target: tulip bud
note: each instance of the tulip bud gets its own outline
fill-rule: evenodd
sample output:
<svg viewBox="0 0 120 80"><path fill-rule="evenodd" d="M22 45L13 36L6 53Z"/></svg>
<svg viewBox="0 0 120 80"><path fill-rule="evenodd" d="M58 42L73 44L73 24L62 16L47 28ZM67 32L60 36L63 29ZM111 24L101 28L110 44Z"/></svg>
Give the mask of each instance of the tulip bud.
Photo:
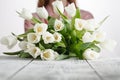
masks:
<svg viewBox="0 0 120 80"><path fill-rule="evenodd" d="M93 42L95 39L95 37L91 34L88 32L87 32L83 35L82 40L84 43L89 42Z"/></svg>
<svg viewBox="0 0 120 80"><path fill-rule="evenodd" d="M36 24L34 27L34 31L38 34L41 35L45 33L47 31L48 27L48 25L44 23L38 24L40 23Z"/></svg>
<svg viewBox="0 0 120 80"><path fill-rule="evenodd" d="M55 31L59 31L63 30L64 26L64 23L63 25L62 21L56 19L54 25L54 27Z"/></svg>
<svg viewBox="0 0 120 80"><path fill-rule="evenodd" d="M38 8L37 9L37 14L38 14L40 18L47 19L48 17L48 13L46 9L44 8L46 7L40 7Z"/></svg>
<svg viewBox="0 0 120 80"><path fill-rule="evenodd" d="M54 13L58 15L60 15L58 11L58 8L62 14L64 11L64 7L62 1L59 1L57 0L52 3Z"/></svg>
<svg viewBox="0 0 120 80"><path fill-rule="evenodd" d="M38 48L36 47L32 47L30 48L25 52L28 52L33 58L37 58L41 53L41 50Z"/></svg>
<svg viewBox="0 0 120 80"><path fill-rule="evenodd" d="M36 33L29 33L27 36L27 38L28 42L33 43L38 43L39 42L41 37L39 37L41 36Z"/></svg>
<svg viewBox="0 0 120 80"><path fill-rule="evenodd" d="M56 51L55 53L52 49L47 49L41 53L41 58L44 60L49 60L47 61L54 60L57 56Z"/></svg>
<svg viewBox="0 0 120 80"><path fill-rule="evenodd" d="M27 9L23 8L20 14L18 11L18 13L20 16L21 17L27 20L31 20L33 17L32 13L30 13Z"/></svg>
<svg viewBox="0 0 120 80"><path fill-rule="evenodd" d="M100 54L90 49L89 49L85 50L85 52L83 54L83 58L89 60L97 59L100 55Z"/></svg>
<svg viewBox="0 0 120 80"><path fill-rule="evenodd" d="M100 43L100 46L105 49L112 52L115 48L117 44L118 43L114 40L105 40L104 42Z"/></svg>
<svg viewBox="0 0 120 80"><path fill-rule="evenodd" d="M65 8L65 9L67 13L70 17L74 17L76 13L76 8L74 3L72 3L66 7Z"/></svg>
<svg viewBox="0 0 120 80"><path fill-rule="evenodd" d="M17 43L17 38L15 36L11 35L7 36L6 36L2 38L1 38L0 42L2 43L0 44L6 45L8 49L10 49L16 45Z"/></svg>

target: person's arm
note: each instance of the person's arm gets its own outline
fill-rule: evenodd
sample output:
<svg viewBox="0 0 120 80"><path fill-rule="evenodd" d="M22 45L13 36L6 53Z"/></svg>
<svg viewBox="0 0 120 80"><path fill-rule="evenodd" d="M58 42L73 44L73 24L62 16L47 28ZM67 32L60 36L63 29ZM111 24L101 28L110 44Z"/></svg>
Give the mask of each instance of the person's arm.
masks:
<svg viewBox="0 0 120 80"><path fill-rule="evenodd" d="M25 20L24 23L24 28L26 32L29 28L30 29L34 27L34 23L31 21ZM38 19L40 19L38 15L36 14L38 13L33 13L33 17L34 17Z"/></svg>
<svg viewBox="0 0 120 80"><path fill-rule="evenodd" d="M90 12L83 10L79 11L81 12L81 18L86 20L91 19L93 19L94 18L92 14ZM25 20L24 25L25 32L26 31L29 29L33 28L34 24L33 25L32 21ZM39 17L35 12L33 15L34 17L39 19L44 22L46 23L48 22L39 18Z"/></svg>
<svg viewBox="0 0 120 80"><path fill-rule="evenodd" d="M24 23L24 28L26 32L27 30L33 28L35 24L31 21L25 20ZM43 19L40 18L37 13L33 13L33 17L36 18L41 21L47 24L49 22L47 20Z"/></svg>
<svg viewBox="0 0 120 80"><path fill-rule="evenodd" d="M91 19L95 18L94 17L90 12L83 10L80 11L81 15L81 18L86 20Z"/></svg>
<svg viewBox="0 0 120 80"><path fill-rule="evenodd" d="M26 32L29 28L30 29L33 28L34 24L33 26L32 21L25 20L24 23L24 28Z"/></svg>

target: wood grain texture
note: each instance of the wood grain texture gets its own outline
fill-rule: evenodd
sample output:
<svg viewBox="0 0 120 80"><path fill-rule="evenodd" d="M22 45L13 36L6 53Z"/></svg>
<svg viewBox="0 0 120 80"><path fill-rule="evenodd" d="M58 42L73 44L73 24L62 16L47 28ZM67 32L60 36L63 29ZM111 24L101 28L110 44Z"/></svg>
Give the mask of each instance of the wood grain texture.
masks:
<svg viewBox="0 0 120 80"><path fill-rule="evenodd" d="M120 58L108 59L89 60L82 60L70 59L59 61L44 61L28 59L22 59L17 57L5 56L0 56L0 80L120 80Z"/></svg>
<svg viewBox="0 0 120 80"><path fill-rule="evenodd" d="M16 73L20 71L20 69L21 69L26 66L30 61L31 63L31 59L21 59L17 57L11 56L13 57L9 56L0 56L0 80L7 80L8 78L8 80L13 77Z"/></svg>
<svg viewBox="0 0 120 80"><path fill-rule="evenodd" d="M90 65L96 72L103 80L120 80L120 58L114 58L112 59L108 59L94 60L92 61L88 60L88 62Z"/></svg>
<svg viewBox="0 0 120 80"><path fill-rule="evenodd" d="M12 80L100 80L98 76L95 73L93 69L91 69L91 68L87 63L86 61L80 60L73 60L57 61L44 61L34 60L33 63L32 61L30 65L25 68L15 76L14 76Z"/></svg>

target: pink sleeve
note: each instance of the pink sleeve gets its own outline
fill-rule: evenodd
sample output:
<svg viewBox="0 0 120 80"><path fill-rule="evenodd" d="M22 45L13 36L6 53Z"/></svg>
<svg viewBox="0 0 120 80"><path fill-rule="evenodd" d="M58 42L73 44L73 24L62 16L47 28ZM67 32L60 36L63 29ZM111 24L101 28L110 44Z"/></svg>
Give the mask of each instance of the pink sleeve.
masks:
<svg viewBox="0 0 120 80"><path fill-rule="evenodd" d="M26 32L28 29L34 28L32 27L34 26L31 21L25 20L24 23L24 28Z"/></svg>
<svg viewBox="0 0 120 80"><path fill-rule="evenodd" d="M33 22L32 24L32 21L25 20L24 23L24 28L26 32L29 28L30 29L33 28L34 24ZM33 13L33 16L38 19L40 19L39 16L35 13Z"/></svg>
<svg viewBox="0 0 120 80"><path fill-rule="evenodd" d="M86 20L95 18L93 16L90 12L83 10L79 11L81 12L81 18Z"/></svg>
<svg viewBox="0 0 120 80"><path fill-rule="evenodd" d="M90 12L83 10L81 10L81 18L86 20L89 19L93 19L94 18L92 14ZM29 29L33 28L34 24L33 25L32 21L25 20L24 25L25 32L26 31ZM33 13L33 16L36 18L41 20L42 21L46 23L49 23L45 20L40 19L38 15L36 14L38 13Z"/></svg>

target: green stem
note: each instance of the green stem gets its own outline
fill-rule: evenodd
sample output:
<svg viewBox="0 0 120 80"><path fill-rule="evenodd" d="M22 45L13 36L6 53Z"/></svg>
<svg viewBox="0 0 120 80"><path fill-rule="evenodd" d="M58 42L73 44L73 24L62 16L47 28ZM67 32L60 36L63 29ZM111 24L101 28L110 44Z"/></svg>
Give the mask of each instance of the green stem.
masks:
<svg viewBox="0 0 120 80"><path fill-rule="evenodd" d="M35 23L40 23L43 22L38 19L34 17L33 16L32 21Z"/></svg>
<svg viewBox="0 0 120 80"><path fill-rule="evenodd" d="M24 51L22 50L14 52L3 52L3 54L10 55L17 55L21 53L22 52Z"/></svg>

